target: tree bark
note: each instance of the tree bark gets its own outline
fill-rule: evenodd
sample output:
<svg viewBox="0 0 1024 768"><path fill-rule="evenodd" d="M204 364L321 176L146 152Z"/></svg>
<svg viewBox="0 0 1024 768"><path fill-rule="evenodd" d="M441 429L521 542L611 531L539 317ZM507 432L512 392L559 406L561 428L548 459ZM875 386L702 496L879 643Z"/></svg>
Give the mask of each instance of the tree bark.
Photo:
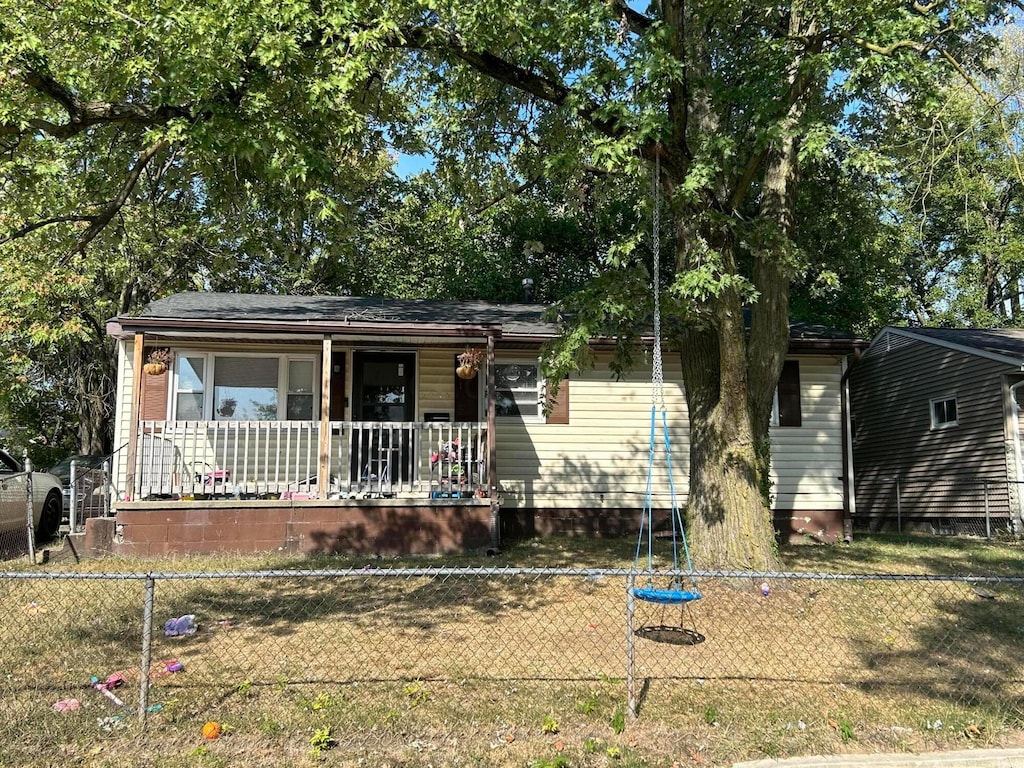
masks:
<svg viewBox="0 0 1024 768"><path fill-rule="evenodd" d="M741 296L736 289L728 289L709 301L710 324L685 330L679 340L690 431L690 479L688 512L690 551L698 568L746 568L769 571L778 568L777 549L769 506L761 490L763 473L767 471L767 464L759 459L756 433L749 409L748 344ZM706 240L721 254L725 267L734 269L735 249L728 233L719 233L714 240ZM679 237L678 269L689 263L690 237ZM706 239L713 233L702 233Z"/></svg>

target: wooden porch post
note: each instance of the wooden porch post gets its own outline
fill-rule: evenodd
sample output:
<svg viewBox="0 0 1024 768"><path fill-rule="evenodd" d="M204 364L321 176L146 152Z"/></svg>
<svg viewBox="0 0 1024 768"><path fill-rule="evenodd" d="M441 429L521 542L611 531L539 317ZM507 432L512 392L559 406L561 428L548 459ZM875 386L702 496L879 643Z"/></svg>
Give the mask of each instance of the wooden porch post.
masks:
<svg viewBox="0 0 1024 768"><path fill-rule="evenodd" d="M126 481L125 490L128 500L134 500L136 477L136 461L138 446L138 437L141 407L141 381L145 338L143 333L135 333L133 341L132 382L131 413L130 411L126 464Z"/></svg>
<svg viewBox="0 0 1024 768"><path fill-rule="evenodd" d="M488 333L487 338L486 394L487 400L487 456L488 482L490 505L490 548L489 553L496 553L500 547L500 507L498 497L498 477L496 457L496 441L495 418L496 414L495 367L495 344L493 334Z"/></svg>
<svg viewBox="0 0 1024 768"><path fill-rule="evenodd" d="M324 336L322 344L320 416L318 494L321 499L327 498L330 490L330 382L332 371L332 340L330 336Z"/></svg>

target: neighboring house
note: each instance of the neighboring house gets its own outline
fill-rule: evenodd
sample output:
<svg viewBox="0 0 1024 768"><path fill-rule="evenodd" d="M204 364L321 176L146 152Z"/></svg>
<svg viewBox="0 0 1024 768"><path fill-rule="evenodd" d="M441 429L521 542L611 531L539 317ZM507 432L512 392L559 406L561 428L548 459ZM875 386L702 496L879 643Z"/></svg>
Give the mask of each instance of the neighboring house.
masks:
<svg viewBox="0 0 1024 768"><path fill-rule="evenodd" d="M542 320L544 306L340 297L184 293L154 302L138 315L116 317L107 324L119 350L115 471L116 487L129 489L115 505L119 550L142 553L280 549L301 551L418 552L498 548L502 535L556 532L602 534L636 530L646 484L651 398L650 369L616 380L610 370L612 343L595 339L596 367L561 382L554 399L539 371L540 346L559 332L557 326ZM843 534L848 457L842 380L848 355L859 345L856 339L809 326L794 326L772 425L773 492L776 520L784 534L832 540ZM686 502L688 464L687 418L678 356L666 356L665 391L680 502ZM480 374L469 380L456 375L457 358L468 346L484 354ZM157 375L141 373L152 349L170 350L170 369ZM668 484L663 468L655 482L655 507L668 508Z"/></svg>
<svg viewBox="0 0 1024 768"><path fill-rule="evenodd" d="M854 432L853 446L856 487L855 527L867 530L916 530L937 533L985 533L1020 527L1022 498L1017 485L1024 479L1019 406L1024 400L1024 330L988 330L885 327L849 371Z"/></svg>

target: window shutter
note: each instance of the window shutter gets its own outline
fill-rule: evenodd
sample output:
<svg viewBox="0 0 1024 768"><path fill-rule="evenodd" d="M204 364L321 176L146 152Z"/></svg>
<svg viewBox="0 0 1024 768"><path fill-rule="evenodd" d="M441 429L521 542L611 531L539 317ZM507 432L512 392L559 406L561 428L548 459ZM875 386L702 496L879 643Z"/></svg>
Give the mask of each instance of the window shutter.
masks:
<svg viewBox="0 0 1024 768"><path fill-rule="evenodd" d="M569 424L569 407L570 399L569 395L570 383L568 377L560 383L556 397L548 396L548 405L550 409L546 419L546 423L551 424Z"/></svg>
<svg viewBox="0 0 1024 768"><path fill-rule="evenodd" d="M168 387L171 376L169 370L159 375L144 374L140 371L141 377L141 393L140 420L165 420L167 416Z"/></svg>
<svg viewBox="0 0 1024 768"><path fill-rule="evenodd" d="M778 386L779 427L798 427L802 425L802 418L800 398L800 385L799 362L794 360L789 360L784 362Z"/></svg>
<svg viewBox="0 0 1024 768"><path fill-rule="evenodd" d="M454 380L454 421L460 422L464 421L475 422L480 421L480 399L478 378L481 374L471 379L463 379L454 373L457 362L453 362L452 368ZM457 361L457 357L453 360Z"/></svg>

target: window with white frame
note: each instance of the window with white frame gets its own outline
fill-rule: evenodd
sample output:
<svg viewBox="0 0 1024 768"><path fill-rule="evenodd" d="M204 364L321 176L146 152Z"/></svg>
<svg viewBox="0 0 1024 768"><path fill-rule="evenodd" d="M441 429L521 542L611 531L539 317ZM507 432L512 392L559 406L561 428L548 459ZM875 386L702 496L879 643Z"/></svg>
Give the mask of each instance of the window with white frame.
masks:
<svg viewBox="0 0 1024 768"><path fill-rule="evenodd" d="M944 428L954 426L958 424L958 416L957 397L954 395L931 399L930 402L931 424L932 429Z"/></svg>
<svg viewBox="0 0 1024 768"><path fill-rule="evenodd" d="M174 404L174 418L178 420L244 420L248 421L309 420L316 418L316 406L314 388L316 365L314 356L270 355L232 355L209 353L179 353L175 359Z"/></svg>
<svg viewBox="0 0 1024 768"><path fill-rule="evenodd" d="M499 362L495 363L496 416L522 418L528 420L539 420L542 416L542 384L537 360L529 361Z"/></svg>

